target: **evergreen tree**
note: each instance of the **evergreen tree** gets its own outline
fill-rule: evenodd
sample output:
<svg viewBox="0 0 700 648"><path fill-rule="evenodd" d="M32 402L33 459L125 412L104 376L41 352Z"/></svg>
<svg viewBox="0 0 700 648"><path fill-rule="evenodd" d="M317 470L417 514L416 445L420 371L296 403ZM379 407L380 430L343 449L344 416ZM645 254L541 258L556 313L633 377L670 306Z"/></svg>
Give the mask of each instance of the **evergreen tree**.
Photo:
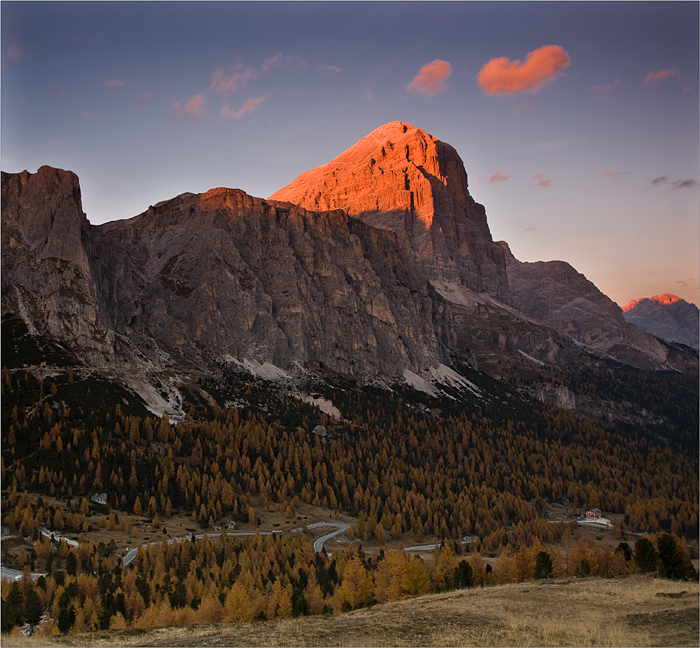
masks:
<svg viewBox="0 0 700 648"><path fill-rule="evenodd" d="M635 543L633 555L634 561L638 569L642 573L647 573L655 571L658 556L651 541L647 538L642 538Z"/></svg>
<svg viewBox="0 0 700 648"><path fill-rule="evenodd" d="M683 557L678 549L675 539L669 534L663 534L658 540L658 560L663 568L661 576L671 579L679 579L686 578L687 569L683 561Z"/></svg>
<svg viewBox="0 0 700 648"><path fill-rule="evenodd" d="M41 599L37 593L32 588L27 594L25 598L25 621L33 628L38 624L44 611Z"/></svg>
<svg viewBox="0 0 700 648"><path fill-rule="evenodd" d="M539 551L535 560L535 569L534 573L535 579L548 579L552 577L553 573L553 565L551 557L549 553L545 551Z"/></svg>

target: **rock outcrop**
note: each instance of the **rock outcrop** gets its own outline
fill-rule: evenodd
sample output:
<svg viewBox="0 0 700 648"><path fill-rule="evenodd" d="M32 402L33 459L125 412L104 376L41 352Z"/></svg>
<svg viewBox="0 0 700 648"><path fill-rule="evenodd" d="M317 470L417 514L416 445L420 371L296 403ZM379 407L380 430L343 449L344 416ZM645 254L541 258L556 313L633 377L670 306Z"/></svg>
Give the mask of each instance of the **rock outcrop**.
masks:
<svg viewBox="0 0 700 648"><path fill-rule="evenodd" d="M622 308L625 320L633 324L641 330L671 342L678 342L696 349L700 346L699 318L700 314L697 306L684 300L673 294L666 293L648 298L642 298L631 301Z"/></svg>
<svg viewBox="0 0 700 648"><path fill-rule="evenodd" d="M393 231L408 238L416 260L426 271L430 278L459 283L476 292L484 292L504 302L508 302L508 286L503 251L492 240L483 206L475 202L469 193L467 175L462 161L454 148L423 131L403 122L385 123L327 164L303 173L290 184L274 193L269 199L284 200L312 210L340 209L372 226Z"/></svg>
<svg viewBox="0 0 700 648"><path fill-rule="evenodd" d="M2 296L3 310L18 313L32 332L38 328L51 337L79 345L86 356L99 356L111 353L114 336L102 311L87 245L90 226L82 208L80 187L77 176L70 172L43 166L36 173L2 174Z"/></svg>

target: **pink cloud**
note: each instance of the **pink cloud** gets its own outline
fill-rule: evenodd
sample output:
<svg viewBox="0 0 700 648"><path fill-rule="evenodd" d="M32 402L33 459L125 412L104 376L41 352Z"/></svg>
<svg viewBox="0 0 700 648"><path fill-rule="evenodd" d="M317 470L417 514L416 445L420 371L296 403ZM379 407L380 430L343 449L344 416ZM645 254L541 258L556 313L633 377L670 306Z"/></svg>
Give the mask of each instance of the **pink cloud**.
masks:
<svg viewBox="0 0 700 648"><path fill-rule="evenodd" d="M500 170L496 172L489 178L488 183L492 183L501 182L507 181L510 177L511 176L506 175Z"/></svg>
<svg viewBox="0 0 700 648"><path fill-rule="evenodd" d="M195 95L192 99L183 106L179 101L174 104L175 111L177 115L185 117L193 121L197 121L203 117L203 108L206 102L205 98L201 95Z"/></svg>
<svg viewBox="0 0 700 648"><path fill-rule="evenodd" d="M337 66L333 65L318 65L319 69L323 71L338 73L342 72L342 69Z"/></svg>
<svg viewBox="0 0 700 648"><path fill-rule="evenodd" d="M19 62L25 58L26 52L20 45L16 43L11 43L6 52L7 57L14 62Z"/></svg>
<svg viewBox="0 0 700 648"><path fill-rule="evenodd" d="M675 77L680 79L680 73L678 69L674 67L657 72L650 72L644 80L644 83L650 83Z"/></svg>
<svg viewBox="0 0 700 648"><path fill-rule="evenodd" d="M235 92L254 76L255 72L253 68L241 69L236 69L227 74L223 68L217 68L212 75L211 89L216 92Z"/></svg>
<svg viewBox="0 0 700 648"><path fill-rule="evenodd" d="M615 80L607 84L597 85L590 87L590 90L598 93L605 94L611 91L617 87L621 84L621 80L617 77Z"/></svg>
<svg viewBox="0 0 700 648"><path fill-rule="evenodd" d="M118 87L123 86L125 85L125 81L117 79L108 79L104 81L104 86L107 87Z"/></svg>
<svg viewBox="0 0 700 648"><path fill-rule="evenodd" d="M275 56L267 59L262 63L262 68L265 73L272 69L281 67L286 64L291 63L299 57L287 54L280 53Z"/></svg>
<svg viewBox="0 0 700 648"><path fill-rule="evenodd" d="M226 118L241 118L245 114L254 110L259 104L263 102L264 98L260 97L261 98L251 98L244 104L242 108L235 112L226 105L221 108L221 115Z"/></svg>
<svg viewBox="0 0 700 648"><path fill-rule="evenodd" d="M599 180L610 179L616 179L622 175L627 175L631 173L630 171L611 171L606 172L600 176Z"/></svg>
<svg viewBox="0 0 700 648"><path fill-rule="evenodd" d="M479 72L477 79L478 83L487 94L512 94L527 91L537 92L545 84L553 80L559 71L570 65L570 57L560 45L548 45L535 50L528 54L524 63L519 60L512 62L506 57L495 58L486 63Z"/></svg>
<svg viewBox="0 0 700 648"><path fill-rule="evenodd" d="M540 173L536 173L531 176L531 179L536 182L536 186L547 187L553 187L553 182L551 178L547 178L544 174Z"/></svg>
<svg viewBox="0 0 700 648"><path fill-rule="evenodd" d="M415 76L407 87L407 89L417 91L425 94L434 95L443 91L446 89L445 81L451 74L451 66L449 62L437 59L420 68L419 74Z"/></svg>

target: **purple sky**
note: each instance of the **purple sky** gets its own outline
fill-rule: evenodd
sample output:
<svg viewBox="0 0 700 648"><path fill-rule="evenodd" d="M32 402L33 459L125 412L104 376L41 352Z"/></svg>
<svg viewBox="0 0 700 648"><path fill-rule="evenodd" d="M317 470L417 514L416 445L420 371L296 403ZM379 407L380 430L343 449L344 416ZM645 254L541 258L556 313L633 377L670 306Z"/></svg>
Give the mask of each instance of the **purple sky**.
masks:
<svg viewBox="0 0 700 648"><path fill-rule="evenodd" d="M669 291L697 304L700 227L699 177L698 2L646 2L248 3L2 2L2 170L14 172L47 164L76 171L81 181L84 208L93 224L134 216L153 204L186 191L201 192L217 186L236 187L265 198L306 169L324 164L382 123L404 120L453 145L464 160L474 198L485 205L494 239L507 239L515 256L524 261L566 259L621 305L633 299Z"/></svg>

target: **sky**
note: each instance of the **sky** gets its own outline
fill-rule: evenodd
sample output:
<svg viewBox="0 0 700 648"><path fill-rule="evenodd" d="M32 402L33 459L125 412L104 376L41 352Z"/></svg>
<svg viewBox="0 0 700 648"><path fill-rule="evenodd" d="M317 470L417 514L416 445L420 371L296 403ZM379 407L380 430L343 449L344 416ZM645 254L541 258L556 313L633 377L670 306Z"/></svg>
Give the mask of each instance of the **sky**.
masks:
<svg viewBox="0 0 700 648"><path fill-rule="evenodd" d="M93 225L135 216L161 200L224 185L264 199L308 169L324 164L379 126L390 121L405 121L454 146L464 162L473 198L485 206L493 240L506 240L520 261L566 260L621 306L636 298L671 292L698 305L700 255L698 2L5 2L1 2L1 162L3 172L34 171L45 164L74 171L80 178L84 210Z"/></svg>

